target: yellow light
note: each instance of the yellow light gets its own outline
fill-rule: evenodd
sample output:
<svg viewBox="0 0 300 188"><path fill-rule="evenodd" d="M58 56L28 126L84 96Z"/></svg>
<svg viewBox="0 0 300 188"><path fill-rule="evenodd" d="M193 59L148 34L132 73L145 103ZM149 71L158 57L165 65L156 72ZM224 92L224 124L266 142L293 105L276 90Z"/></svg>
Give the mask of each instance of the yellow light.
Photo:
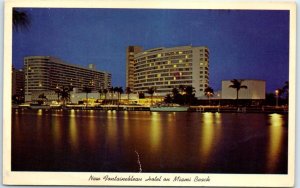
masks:
<svg viewBox="0 0 300 188"><path fill-rule="evenodd" d="M172 66L175 68L178 66L176 65Z"/></svg>
<svg viewBox="0 0 300 188"><path fill-rule="evenodd" d="M269 132L270 137L268 146L267 156L268 158L267 163L267 167L270 172L273 172L275 168L276 168L279 161L278 160L278 155L280 155L281 148L283 144L284 136L284 132L282 128L282 126L284 123L282 116L283 115L277 114L272 114L270 115L269 116L269 121L270 125L269 128L270 134Z"/></svg>
<svg viewBox="0 0 300 188"><path fill-rule="evenodd" d="M38 112L38 116L41 116L42 114L42 109L39 109Z"/></svg>

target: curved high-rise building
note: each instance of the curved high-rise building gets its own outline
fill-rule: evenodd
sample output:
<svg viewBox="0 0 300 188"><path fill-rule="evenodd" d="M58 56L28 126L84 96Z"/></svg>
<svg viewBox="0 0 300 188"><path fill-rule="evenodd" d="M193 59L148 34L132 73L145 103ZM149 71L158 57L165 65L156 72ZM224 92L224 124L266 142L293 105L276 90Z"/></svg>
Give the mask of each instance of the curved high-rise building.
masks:
<svg viewBox="0 0 300 188"><path fill-rule="evenodd" d="M83 67L76 65L66 63L61 60L60 59L48 56L29 56L24 58L25 85L25 100L30 102L31 98L31 94L34 92L45 91L53 91L58 87L71 86L75 88L81 89L84 87L90 87L91 89L96 91L102 88L107 88L111 87L111 74L106 72L96 70L94 65L90 64L88 68Z"/></svg>
<svg viewBox="0 0 300 188"><path fill-rule="evenodd" d="M195 96L200 97L204 95L205 88L208 87L209 81L209 49L204 46L195 47L191 46L181 46L179 47L150 49L139 53L134 54L134 92L147 92L148 87L155 87L157 93L166 94L171 92L173 88L178 88L181 86L193 86L195 90Z"/></svg>

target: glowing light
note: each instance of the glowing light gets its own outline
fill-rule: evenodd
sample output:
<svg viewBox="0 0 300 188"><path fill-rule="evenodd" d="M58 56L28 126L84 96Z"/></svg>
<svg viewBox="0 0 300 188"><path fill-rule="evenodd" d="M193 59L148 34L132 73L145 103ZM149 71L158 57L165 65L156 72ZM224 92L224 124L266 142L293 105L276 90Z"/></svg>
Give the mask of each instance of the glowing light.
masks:
<svg viewBox="0 0 300 188"><path fill-rule="evenodd" d="M268 158L267 163L267 167L269 171L269 172L273 172L277 166L279 161L278 160L278 155L280 155L281 148L283 143L284 130L282 126L284 122L283 121L282 115L278 114L272 114L270 115L269 116L269 122L270 124L269 128L270 134L269 145L267 153L268 154L267 157Z"/></svg>
<svg viewBox="0 0 300 188"><path fill-rule="evenodd" d="M270 119L270 125L273 126L282 126L284 122L283 123L282 115L278 114L271 114L269 115Z"/></svg>
<svg viewBox="0 0 300 188"><path fill-rule="evenodd" d="M75 111L76 110L72 109L70 111L70 117L75 117Z"/></svg>
<svg viewBox="0 0 300 188"><path fill-rule="evenodd" d="M71 143L71 147L74 152L77 152L78 148L78 135L77 126L78 126L76 122L75 114L75 110L71 109L73 110L70 110L69 123L69 132Z"/></svg>
<svg viewBox="0 0 300 188"><path fill-rule="evenodd" d="M43 112L42 109L38 109L38 111L37 115L40 116L44 113Z"/></svg>
<svg viewBox="0 0 300 188"><path fill-rule="evenodd" d="M151 112L151 129L150 133L151 143L152 149L156 149L159 146L161 137L161 120L160 113L156 112Z"/></svg>

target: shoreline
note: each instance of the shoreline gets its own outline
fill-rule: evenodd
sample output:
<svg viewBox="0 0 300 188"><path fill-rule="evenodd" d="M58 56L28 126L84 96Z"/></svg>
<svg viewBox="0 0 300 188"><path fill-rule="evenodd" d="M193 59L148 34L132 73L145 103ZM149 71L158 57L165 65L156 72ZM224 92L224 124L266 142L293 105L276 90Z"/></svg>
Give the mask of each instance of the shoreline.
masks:
<svg viewBox="0 0 300 188"><path fill-rule="evenodd" d="M16 109L27 110L51 110L49 111L56 110L64 110L68 111L73 110L80 110L84 111L88 110L107 111L139 111L160 112L179 112L174 110L158 111L150 111L150 107L144 106L140 106L118 105L120 106L114 105L89 106L81 106L75 105L63 107L61 106L49 106L45 105L35 106L24 106L14 105L16 106L12 106L12 110ZM288 107L286 106L277 106L279 107L274 106L248 107L242 107L222 106L189 106L187 111L184 112L198 112L203 113L207 112L218 113L266 113L268 114L273 113L288 114Z"/></svg>

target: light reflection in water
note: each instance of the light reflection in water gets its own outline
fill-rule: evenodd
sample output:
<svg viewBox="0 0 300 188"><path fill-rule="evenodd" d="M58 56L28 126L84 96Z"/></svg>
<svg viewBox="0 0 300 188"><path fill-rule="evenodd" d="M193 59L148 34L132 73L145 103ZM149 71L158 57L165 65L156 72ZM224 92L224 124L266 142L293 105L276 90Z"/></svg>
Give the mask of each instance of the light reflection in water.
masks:
<svg viewBox="0 0 300 188"><path fill-rule="evenodd" d="M284 136L283 129L283 125L284 123L282 115L278 114L270 114L269 117L269 121L270 125L269 127L270 135L269 146L267 154L267 167L270 172L273 172L278 164L277 165L280 153L281 149L282 151L283 134Z"/></svg>
<svg viewBox="0 0 300 188"><path fill-rule="evenodd" d="M129 123L130 119L128 113L128 111L124 111L123 115L124 121L123 134L127 142L127 138L129 138L130 130L129 132L130 126L129 128L130 121Z"/></svg>
<svg viewBox="0 0 300 188"><path fill-rule="evenodd" d="M96 139L97 141L96 135L97 131L96 133L97 128L96 130L97 122L96 123L97 119L97 117L96 119L93 115L89 115L85 126L87 130L87 134L89 145L92 149L96 144ZM94 110L90 110L89 113L89 114L93 114L94 112Z"/></svg>
<svg viewBox="0 0 300 188"><path fill-rule="evenodd" d="M56 116L52 116L52 132L54 141L55 149L57 149L61 144L61 123L62 125L61 121L60 123L61 117L58 116L60 115L54 115Z"/></svg>
<svg viewBox="0 0 300 188"><path fill-rule="evenodd" d="M202 113L202 125L200 140L200 148L199 152L203 162L207 164L208 164L212 154L211 154L213 147L214 143L216 143L220 138L220 134L216 135L218 133L215 131L219 129L214 125L221 125L220 114L215 115L217 114L214 113L206 112L207 113ZM204 168L205 168L206 165L205 165L201 167Z"/></svg>
<svg viewBox="0 0 300 188"><path fill-rule="evenodd" d="M151 148L153 149L157 149L161 143L160 144L161 138L161 127L162 129L161 120L161 114L157 112L151 112L151 121L150 138Z"/></svg>
<svg viewBox="0 0 300 188"><path fill-rule="evenodd" d="M107 139L109 142L109 147L114 148L116 147L117 135L117 116L115 111L107 111L107 125L105 126L107 131L105 132L107 132L106 136L107 134Z"/></svg>
<svg viewBox="0 0 300 188"><path fill-rule="evenodd" d="M71 144L73 152L77 152L78 150L78 127L76 121L76 117L75 110L71 109L73 110L70 110L69 115L69 135L71 140Z"/></svg>
<svg viewBox="0 0 300 188"><path fill-rule="evenodd" d="M42 116L43 112L42 109L38 109L37 115L40 116Z"/></svg>

